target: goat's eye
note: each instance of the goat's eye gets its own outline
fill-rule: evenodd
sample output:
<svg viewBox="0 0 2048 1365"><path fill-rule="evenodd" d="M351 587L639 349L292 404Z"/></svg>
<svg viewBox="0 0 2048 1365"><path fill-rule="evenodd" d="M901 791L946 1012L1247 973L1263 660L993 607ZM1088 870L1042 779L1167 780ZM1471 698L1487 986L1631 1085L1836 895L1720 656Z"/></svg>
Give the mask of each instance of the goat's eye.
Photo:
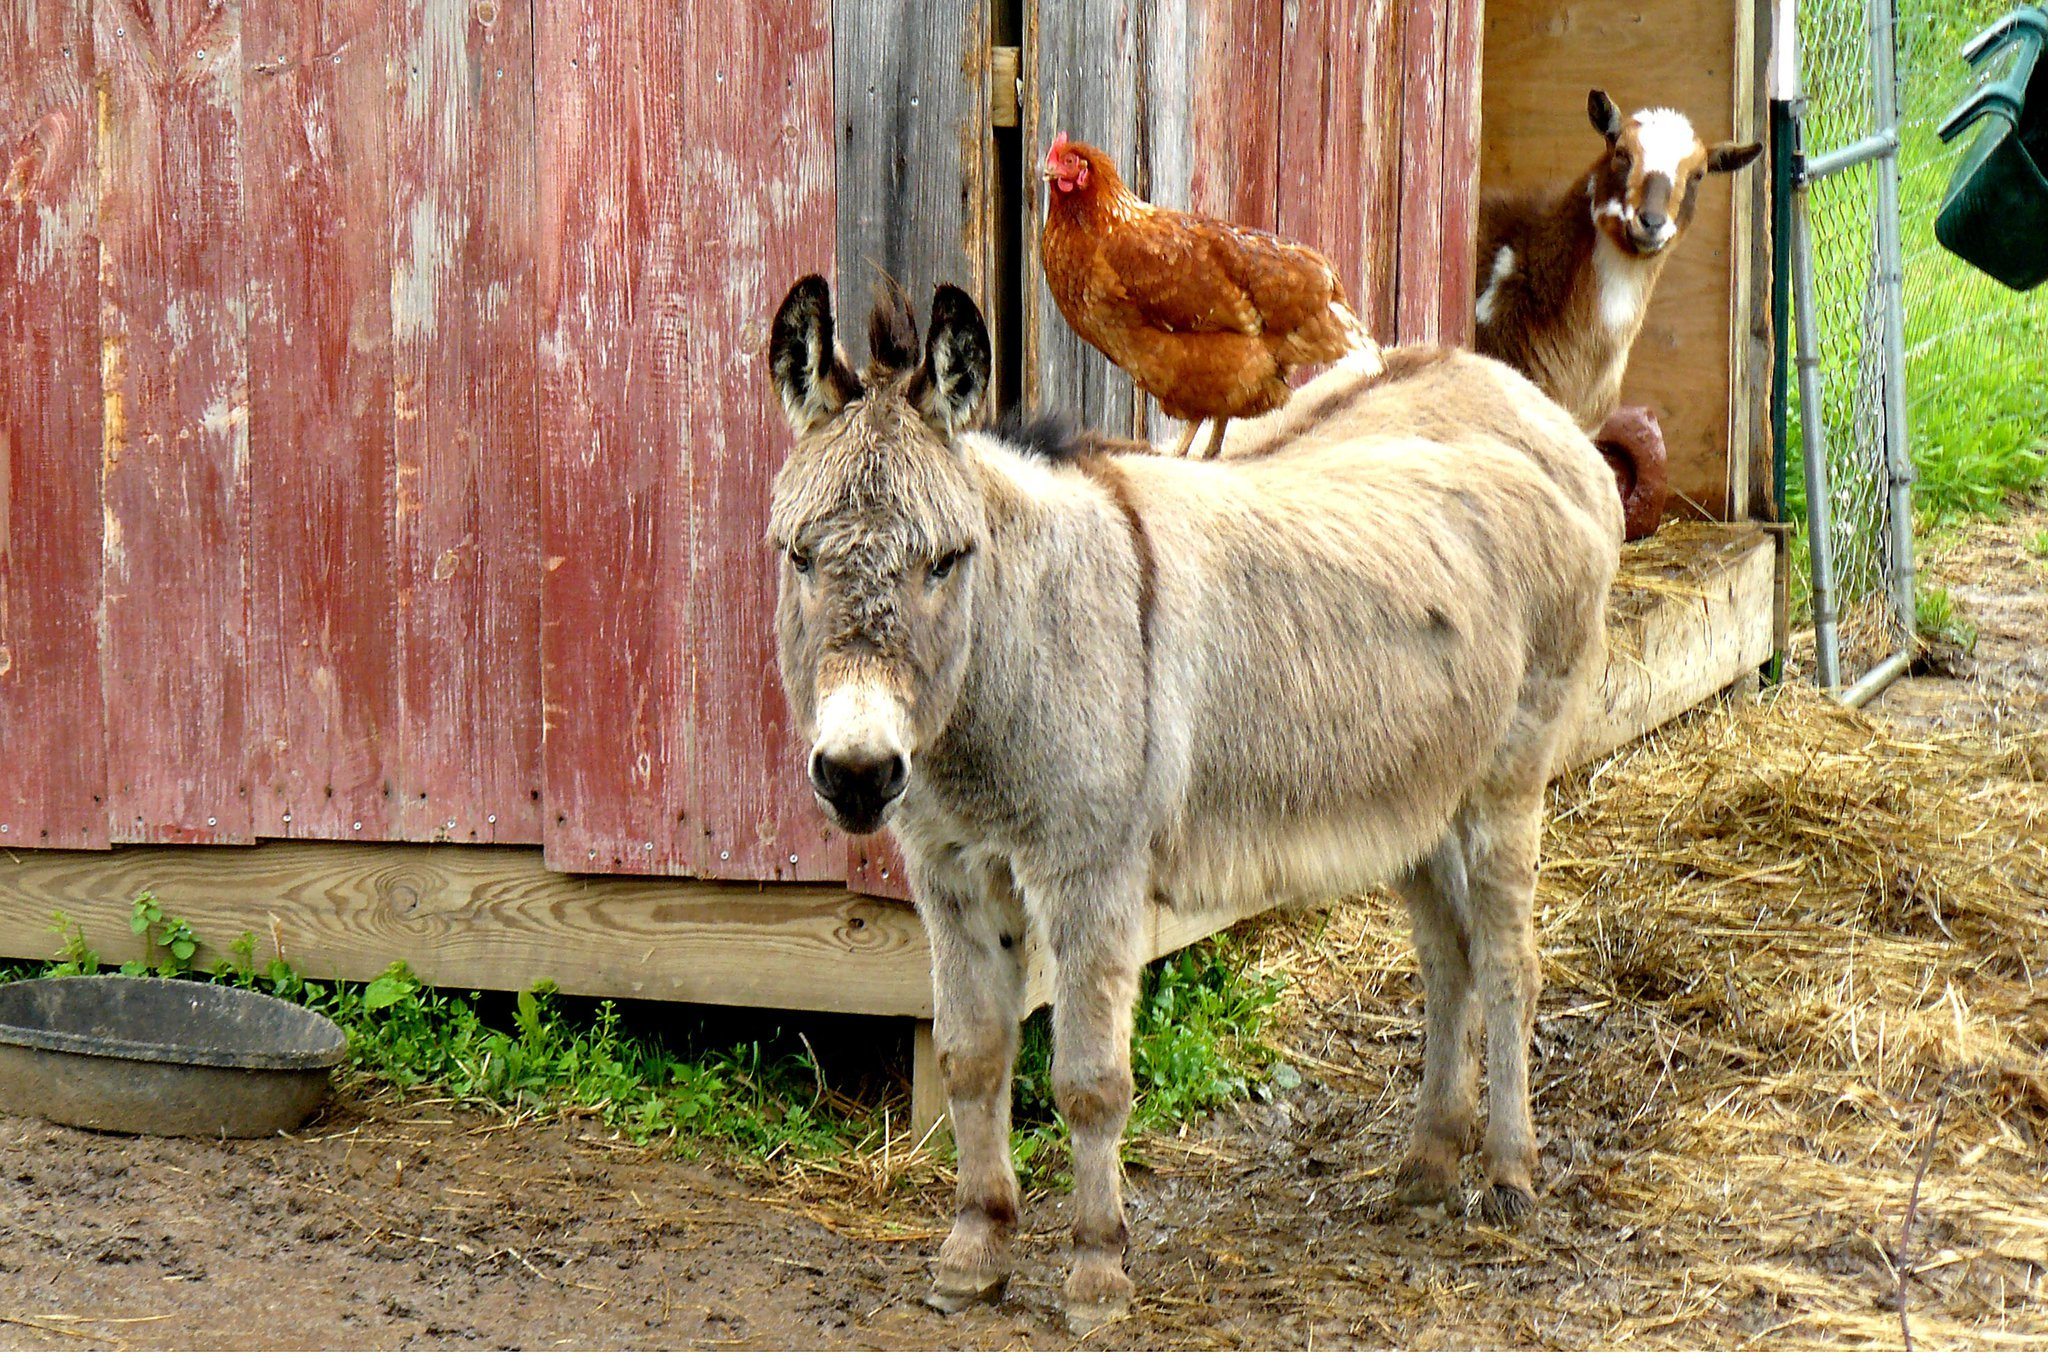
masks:
<svg viewBox="0 0 2048 1365"><path fill-rule="evenodd" d="M792 567L801 575L809 576L814 563L808 552L796 546L790 546L787 553Z"/></svg>
<svg viewBox="0 0 2048 1365"><path fill-rule="evenodd" d="M952 551L942 555L931 564L929 571L930 580L934 582L942 581L950 575L963 556L964 551Z"/></svg>

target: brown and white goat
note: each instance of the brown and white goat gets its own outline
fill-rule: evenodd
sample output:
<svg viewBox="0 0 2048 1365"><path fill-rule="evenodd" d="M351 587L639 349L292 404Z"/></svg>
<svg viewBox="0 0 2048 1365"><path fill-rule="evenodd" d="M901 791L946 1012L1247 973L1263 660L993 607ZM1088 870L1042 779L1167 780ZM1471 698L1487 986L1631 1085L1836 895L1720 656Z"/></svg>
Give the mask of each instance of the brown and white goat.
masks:
<svg viewBox="0 0 2048 1365"><path fill-rule="evenodd" d="M1596 431L1617 404L1626 363L1670 251L1694 217L1701 183L1707 174L1734 172L1758 158L1760 144L1702 143L1686 115L1667 108L1641 110L1626 120L1606 92L1596 89L1589 93L1588 114L1608 146L1588 172L1566 184L1490 194L1482 201L1477 258L1475 349L1522 370L1590 432Z"/></svg>

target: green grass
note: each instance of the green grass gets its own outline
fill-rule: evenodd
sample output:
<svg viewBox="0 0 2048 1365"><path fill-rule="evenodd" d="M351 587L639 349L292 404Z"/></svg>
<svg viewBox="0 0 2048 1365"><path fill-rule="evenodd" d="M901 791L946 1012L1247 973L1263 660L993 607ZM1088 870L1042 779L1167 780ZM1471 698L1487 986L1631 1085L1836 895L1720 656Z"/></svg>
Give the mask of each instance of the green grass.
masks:
<svg viewBox="0 0 2048 1365"><path fill-rule="evenodd" d="M1959 613L1947 588L1924 590L1917 595L1915 605L1915 631L1921 640L1936 646L1952 648L1966 655L1975 649L1978 633L1975 625Z"/></svg>
<svg viewBox="0 0 2048 1365"><path fill-rule="evenodd" d="M854 1093L830 1085L817 1052L800 1029L780 1029L763 1038L713 1041L702 1028L657 1025L648 1008L563 998L545 981L511 997L430 988L399 962L368 984L310 981L279 960L259 967L247 935L217 955L147 893L130 918L142 955L116 967L101 961L69 918L57 918L62 957L52 964L18 964L7 977L123 973L198 977L253 989L320 1011L337 1022L349 1038L351 1072L398 1088L539 1115L590 1113L627 1139L689 1156L721 1156L746 1166L794 1156L821 1163L881 1145L892 1088L889 1078L844 1058L834 1069ZM1258 971L1241 950L1221 938L1183 950L1146 970L1131 1048L1138 1089L1131 1132L1170 1128L1253 1094L1291 1086L1299 1079L1262 1039L1283 988L1278 976ZM1027 1023L1018 1063L1015 1147L1026 1183L1064 1181L1064 1140L1051 1100L1049 1030L1042 1012Z"/></svg>
<svg viewBox="0 0 2048 1365"><path fill-rule="evenodd" d="M2029 550L2036 556L2048 560L2048 529L2035 534L2029 541Z"/></svg>

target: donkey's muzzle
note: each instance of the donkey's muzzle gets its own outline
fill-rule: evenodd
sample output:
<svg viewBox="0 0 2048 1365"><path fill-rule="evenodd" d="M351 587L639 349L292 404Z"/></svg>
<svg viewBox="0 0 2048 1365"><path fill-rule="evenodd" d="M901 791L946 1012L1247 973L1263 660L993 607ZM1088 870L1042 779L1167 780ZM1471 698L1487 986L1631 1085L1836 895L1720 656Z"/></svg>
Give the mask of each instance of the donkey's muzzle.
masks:
<svg viewBox="0 0 2048 1365"><path fill-rule="evenodd" d="M815 793L829 809L834 821L850 833L867 834L879 829L891 804L904 792L908 777L908 763L902 756L893 754L876 759L834 759L819 751L811 759L810 776Z"/></svg>

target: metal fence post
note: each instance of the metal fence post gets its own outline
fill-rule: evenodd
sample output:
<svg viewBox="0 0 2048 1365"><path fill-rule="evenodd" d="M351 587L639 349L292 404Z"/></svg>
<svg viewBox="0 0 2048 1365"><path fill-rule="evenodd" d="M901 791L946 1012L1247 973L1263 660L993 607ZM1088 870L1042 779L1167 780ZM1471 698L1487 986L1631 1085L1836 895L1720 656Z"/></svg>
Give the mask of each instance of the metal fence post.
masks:
<svg viewBox="0 0 2048 1365"><path fill-rule="evenodd" d="M1814 621L1818 685L1830 692L1839 686L1839 651L1834 595L1829 479L1825 456L1819 373L1819 323L1816 314L1809 179L1804 156L1804 101L1803 97L1789 101L1793 139L1794 188L1792 261L1803 466L1806 486L1808 536L1811 560L1811 609Z"/></svg>
<svg viewBox="0 0 2048 1365"><path fill-rule="evenodd" d="M1886 470L1889 508L1889 551L1893 605L1902 639L1910 641L1916 622L1912 512L1913 467L1908 443L1903 296L1904 268L1900 226L1899 171L1896 159L1884 166L1876 181L1877 242L1883 303L1884 359L1883 390ZM1896 0L1869 0L1869 37L1874 121L1881 132L1900 137L1900 121L1896 65Z"/></svg>

